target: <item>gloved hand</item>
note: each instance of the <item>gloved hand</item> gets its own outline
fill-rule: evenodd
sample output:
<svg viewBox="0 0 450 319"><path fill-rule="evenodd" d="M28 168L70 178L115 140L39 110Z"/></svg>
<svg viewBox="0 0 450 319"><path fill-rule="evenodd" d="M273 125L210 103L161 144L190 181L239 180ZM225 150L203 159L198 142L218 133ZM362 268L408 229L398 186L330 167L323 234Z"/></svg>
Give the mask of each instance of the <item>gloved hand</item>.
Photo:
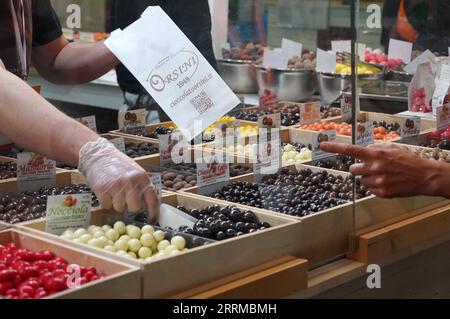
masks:
<svg viewBox="0 0 450 319"><path fill-rule="evenodd" d="M81 148L79 154L79 171L85 176L88 184L97 196L103 208L108 209L113 208L118 212L123 212L126 210L131 213L136 213L142 210L142 203L145 203L149 219L156 219L159 212L159 201L154 187L147 172L131 159L120 151L112 144L104 138L101 138L96 141L88 143Z"/></svg>

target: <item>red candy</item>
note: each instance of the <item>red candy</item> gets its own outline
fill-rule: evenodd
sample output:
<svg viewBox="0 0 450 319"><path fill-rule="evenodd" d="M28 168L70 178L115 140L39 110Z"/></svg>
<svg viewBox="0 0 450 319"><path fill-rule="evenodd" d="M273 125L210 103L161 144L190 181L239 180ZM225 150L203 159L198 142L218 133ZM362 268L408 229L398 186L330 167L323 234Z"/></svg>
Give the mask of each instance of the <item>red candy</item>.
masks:
<svg viewBox="0 0 450 319"><path fill-rule="evenodd" d="M34 252L28 249L18 248L13 242L5 245L0 245L0 295L10 299L40 299L65 290L69 288L68 283L69 278L72 273L68 271L68 262L62 258L57 257L52 253L48 251ZM81 271L81 276L78 281L82 285L101 278L94 267L80 267Z"/></svg>

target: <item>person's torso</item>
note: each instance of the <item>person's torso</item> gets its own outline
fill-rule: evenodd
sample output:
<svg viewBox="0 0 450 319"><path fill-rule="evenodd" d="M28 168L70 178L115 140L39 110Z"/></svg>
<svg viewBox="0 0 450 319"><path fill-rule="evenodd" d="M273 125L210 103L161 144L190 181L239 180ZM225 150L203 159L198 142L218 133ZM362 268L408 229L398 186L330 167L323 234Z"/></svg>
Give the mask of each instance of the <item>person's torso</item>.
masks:
<svg viewBox="0 0 450 319"><path fill-rule="evenodd" d="M31 0L2 0L0 3L0 58L6 66L7 70L24 79L28 72L28 67L30 62L32 41L32 5Z"/></svg>

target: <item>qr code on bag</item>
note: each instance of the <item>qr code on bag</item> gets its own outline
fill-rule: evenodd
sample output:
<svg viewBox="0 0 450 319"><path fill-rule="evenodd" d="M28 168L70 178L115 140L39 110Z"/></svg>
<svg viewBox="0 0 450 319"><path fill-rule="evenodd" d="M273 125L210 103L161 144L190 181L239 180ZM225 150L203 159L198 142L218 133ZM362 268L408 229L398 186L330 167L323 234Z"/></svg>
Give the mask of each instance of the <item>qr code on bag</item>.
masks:
<svg viewBox="0 0 450 319"><path fill-rule="evenodd" d="M214 104L210 98L206 93L207 92L203 91L196 96L192 99L190 101L191 105L193 105L197 111L201 114L205 113L207 110L214 106Z"/></svg>

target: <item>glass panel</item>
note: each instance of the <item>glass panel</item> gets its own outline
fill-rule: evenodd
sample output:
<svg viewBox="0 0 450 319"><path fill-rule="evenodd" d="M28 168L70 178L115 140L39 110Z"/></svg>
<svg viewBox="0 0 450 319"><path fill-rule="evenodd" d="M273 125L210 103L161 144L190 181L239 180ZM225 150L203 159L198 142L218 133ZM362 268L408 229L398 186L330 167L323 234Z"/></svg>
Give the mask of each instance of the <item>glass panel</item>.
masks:
<svg viewBox="0 0 450 319"><path fill-rule="evenodd" d="M358 76L357 98L360 104L361 113L358 129L364 121L373 126L375 144L370 146L367 157L362 159L366 166L357 172L363 175L364 184L377 198L370 199L374 205L361 201L356 204L356 229L358 230L409 217L419 210L425 211L431 209L432 205L442 205L446 202L441 197L429 197L429 195L446 196L447 181L442 184L441 178L430 178L436 169L448 170L449 135L445 123L437 131L436 108L446 104L448 85L444 85L439 98L434 103L432 98L436 88L435 79L439 77L448 55L449 29L443 12L449 7L448 1L403 1L357 1L357 42L366 46L366 50L359 63L366 65L374 65L383 69L382 77L368 80ZM437 86L445 82L445 75L437 82Z"/></svg>

